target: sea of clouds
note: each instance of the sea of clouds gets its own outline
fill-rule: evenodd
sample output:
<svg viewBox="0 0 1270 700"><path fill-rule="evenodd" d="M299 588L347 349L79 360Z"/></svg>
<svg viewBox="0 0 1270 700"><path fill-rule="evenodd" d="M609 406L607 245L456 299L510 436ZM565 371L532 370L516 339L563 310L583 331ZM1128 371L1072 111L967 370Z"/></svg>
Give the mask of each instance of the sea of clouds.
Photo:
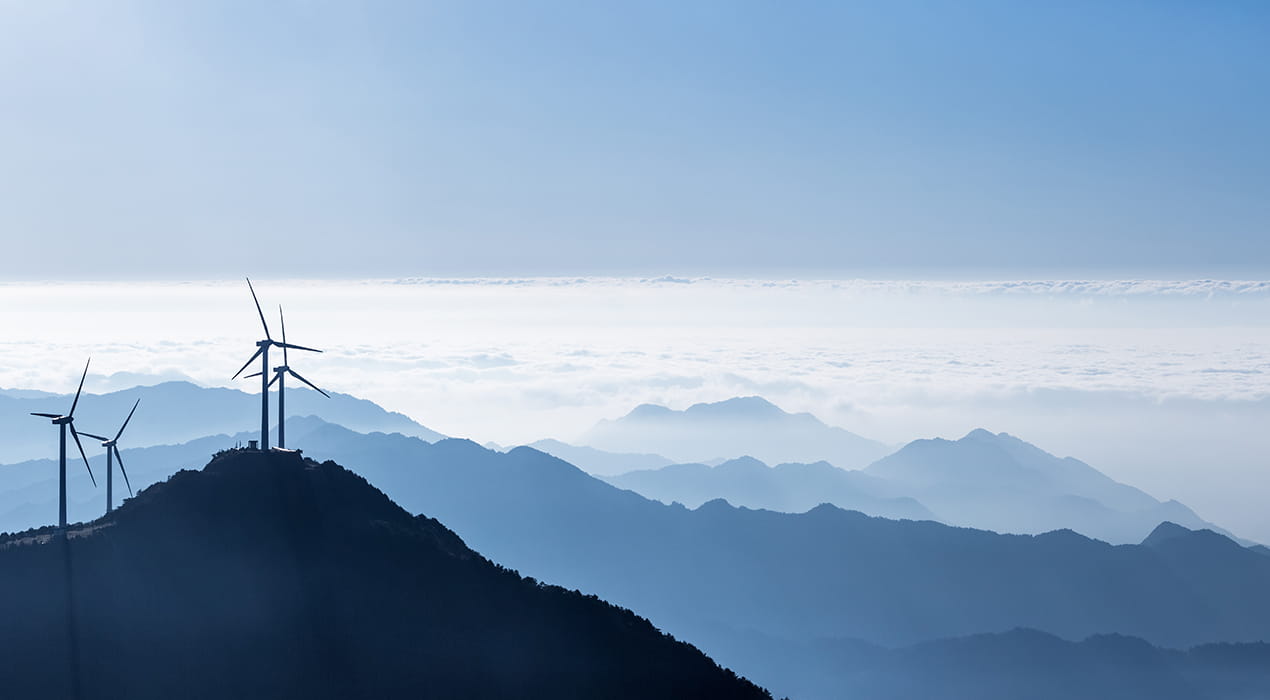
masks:
<svg viewBox="0 0 1270 700"><path fill-rule="evenodd" d="M645 402L681 408L696 402L758 393L790 411L810 411L826 421L891 444L931 436L957 437L978 426L1013 433L1060 454L1075 455L1162 498L1181 497L1202 511L1237 511L1222 522L1270 533L1259 504L1268 494L1266 421L1270 419L1270 282L1209 280L971 281L778 280L665 278L423 279L337 281L259 280L256 285L272 332L280 337L277 304L286 305L288 340L326 350L292 356L291 365L324 388L368 398L447 434L511 444L549 437L571 440L601 418L614 418ZM0 285L0 387L69 391L86 356L94 357L88 389L98 392L170 379L255 390L256 384L228 379L249 358L262 331L244 281L175 283L65 283Z"/></svg>

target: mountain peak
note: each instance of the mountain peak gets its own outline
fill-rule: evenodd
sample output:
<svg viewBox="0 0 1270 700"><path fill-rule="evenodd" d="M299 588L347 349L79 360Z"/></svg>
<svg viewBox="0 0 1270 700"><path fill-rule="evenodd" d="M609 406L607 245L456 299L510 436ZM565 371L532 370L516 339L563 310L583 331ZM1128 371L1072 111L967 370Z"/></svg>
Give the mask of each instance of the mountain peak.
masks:
<svg viewBox="0 0 1270 700"><path fill-rule="evenodd" d="M293 452L231 449L220 452L200 471L182 471L146 489L104 518L72 529L67 537L22 537L20 546L0 546L0 610L0 649L24 649L26 662L0 667L0 682L14 697L73 697L92 687L94 696L131 698L281 696L320 698L411 696L468 697L765 697L764 691L715 665L698 650L661 633L646 620L592 596L527 579L478 555L438 520L409 514L360 476L331 461L319 463ZM115 672L141 660L147 665L140 674ZM69 609L78 626L58 625Z"/></svg>
<svg viewBox="0 0 1270 700"><path fill-rule="evenodd" d="M855 434L843 428L829 425L811 413L789 413L760 396L742 396L711 403L697 403L683 410L673 410L662 406L642 405L620 419L601 421L577 440L581 443L605 451L621 453L656 453L678 463L696 462L709 464L712 460L751 455L766 463L828 461L836 466L848 469L863 467L889 451L888 446Z"/></svg>
<svg viewBox="0 0 1270 700"><path fill-rule="evenodd" d="M195 515L200 520L234 520L238 527L272 528L315 519L327 526L361 529L377 523L410 528L416 519L360 476L332 462L318 463L296 452L231 449L217 453L201 471L181 470L165 481L144 489L109 516L120 523L140 521L164 523L163 527L180 527L190 523L182 514ZM445 550L458 554L448 542Z"/></svg>
<svg viewBox="0 0 1270 700"><path fill-rule="evenodd" d="M997 435L983 428L977 428L972 430L963 437L962 440L991 440L997 438Z"/></svg>
<svg viewBox="0 0 1270 700"><path fill-rule="evenodd" d="M748 396L744 397L736 397L712 403L697 403L686 409L685 413L689 415L697 415L714 418L760 418L776 416L790 415L774 404L759 396Z"/></svg>
<svg viewBox="0 0 1270 700"><path fill-rule="evenodd" d="M741 471L768 470L769 468L767 464L751 456L747 455L728 460L714 467L715 470L730 471Z"/></svg>
<svg viewBox="0 0 1270 700"><path fill-rule="evenodd" d="M1168 521L1163 521L1140 543L1144 546L1153 547L1158 546L1164 543L1192 535L1194 531L1172 522Z"/></svg>
<svg viewBox="0 0 1270 700"><path fill-rule="evenodd" d="M627 418L637 419L656 418L665 416L674 412L667 407L657 404L645 403L637 406L627 414Z"/></svg>

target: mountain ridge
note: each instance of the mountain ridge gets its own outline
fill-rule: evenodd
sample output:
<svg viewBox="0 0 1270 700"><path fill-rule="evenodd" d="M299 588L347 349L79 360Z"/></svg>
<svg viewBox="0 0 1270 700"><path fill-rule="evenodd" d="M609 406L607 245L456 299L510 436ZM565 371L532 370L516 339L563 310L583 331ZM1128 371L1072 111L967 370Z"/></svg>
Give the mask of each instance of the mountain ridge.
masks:
<svg viewBox="0 0 1270 700"><path fill-rule="evenodd" d="M135 697L226 697L230 696L385 697L402 693L472 697L587 697L702 696L771 697L716 665L697 649L664 635L641 617L590 596L524 578L470 550L459 536L435 519L406 512L361 477L329 461L319 463L294 453L229 450L216 455L203 470L183 470L144 490L108 516L70 528L67 538L34 531L0 541L0 611L7 623L0 631L0 650L11 662L0 667L0 684L18 696Z"/></svg>
<svg viewBox="0 0 1270 700"><path fill-rule="evenodd" d="M232 388L204 387L185 381L166 381L148 386L138 386L102 394L84 393L77 410L77 426L91 430L103 430L118 423L137 399L141 400L136 419L130 424L127 446L136 447L178 443L220 433L233 434L260 426L260 396ZM403 414L386 410L373 402L340 392L329 392L332 398L327 399L307 388L293 387L287 390L288 416L317 415L329 421L362 431L383 430L396 431L434 441L445 436L419 424ZM48 435L20 421L0 422L0 463L13 463L49 455L54 444ZM33 412L64 412L71 402L71 395L54 395L26 398L0 394L0 412L17 415ZM276 404L271 407L271 422L277 423Z"/></svg>
<svg viewBox="0 0 1270 700"><path fill-rule="evenodd" d="M748 454L768 463L827 460L843 468L863 466L889 452L888 446L838 427L828 425L809 413L788 413L760 396L746 396L709 403L696 403L681 411L654 404L641 404L620 418L602 420L581 436L577 443L611 452L628 453L652 452L680 462L703 462L716 458L733 458Z"/></svg>

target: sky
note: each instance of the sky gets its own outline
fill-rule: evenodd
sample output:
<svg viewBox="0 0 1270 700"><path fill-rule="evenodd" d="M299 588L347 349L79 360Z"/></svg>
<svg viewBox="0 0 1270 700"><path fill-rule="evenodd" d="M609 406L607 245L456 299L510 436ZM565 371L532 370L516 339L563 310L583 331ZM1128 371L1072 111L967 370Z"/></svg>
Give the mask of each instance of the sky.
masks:
<svg viewBox="0 0 1270 700"><path fill-rule="evenodd" d="M1008 279L1024 277L1265 278L1270 242L1270 144L1263 125L1270 122L1270 7L1254 0L1025 3L986 0L870 3L749 1L649 2L217 2L2 0L0 6L0 226L7 246L0 273L11 279L233 279L241 272L296 278L548 275L692 275Z"/></svg>

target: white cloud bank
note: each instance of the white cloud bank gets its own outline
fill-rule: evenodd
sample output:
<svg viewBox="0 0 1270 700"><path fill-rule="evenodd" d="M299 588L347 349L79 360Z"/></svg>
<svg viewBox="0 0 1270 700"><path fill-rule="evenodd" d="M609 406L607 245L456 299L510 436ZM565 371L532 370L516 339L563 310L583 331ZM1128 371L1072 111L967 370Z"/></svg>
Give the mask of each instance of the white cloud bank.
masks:
<svg viewBox="0 0 1270 700"><path fill-rule="evenodd" d="M645 401L675 406L758 393L789 410L804 410L865 435L894 443L931 435L958 436L977 426L1009 431L1058 453L1075 455L1160 497L1183 497L1205 514L1226 512L1223 524L1270 539L1270 521L1259 505L1270 493L1263 426L1270 420L1270 281L1028 281L966 282L567 278L479 280L261 281L256 285L275 335L278 302L287 305L289 339L327 352L292 356L292 365L320 386L369 398L449 434L513 444L543 437L574 438L599 418L614 417ZM0 285L0 387L69 390L89 353L103 390L135 375L187 376L207 385L222 385L250 355L261 330L243 282L208 283Z"/></svg>

